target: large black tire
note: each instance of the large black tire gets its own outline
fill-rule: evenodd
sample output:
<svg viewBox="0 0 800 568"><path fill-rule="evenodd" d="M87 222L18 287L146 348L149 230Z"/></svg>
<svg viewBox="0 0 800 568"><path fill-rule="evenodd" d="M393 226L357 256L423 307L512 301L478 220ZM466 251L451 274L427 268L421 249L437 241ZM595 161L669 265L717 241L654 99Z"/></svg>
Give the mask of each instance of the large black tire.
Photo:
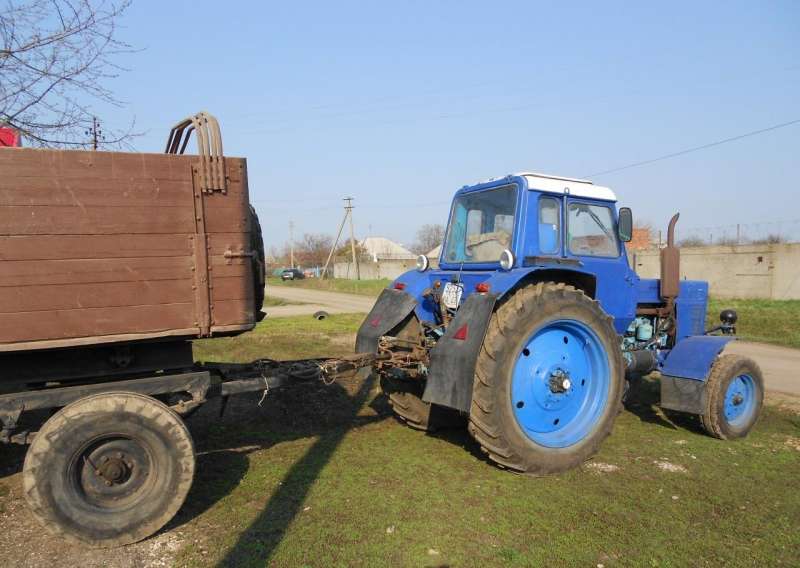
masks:
<svg viewBox="0 0 800 568"><path fill-rule="evenodd" d="M469 431L490 459L504 467L521 472L541 475L561 472L579 465L596 453L603 440L611 433L614 421L621 408L624 378L624 368L618 337L613 327L611 318L605 314L598 303L573 287L560 283L538 283L523 287L515 292L502 303L492 317L477 361L470 414ZM512 375L515 362L529 337L537 330L555 320L575 320L590 328L597 336L602 344L610 375L607 400L591 432L577 443L563 448L546 447L536 443L524 433L514 417L511 394Z"/></svg>
<svg viewBox="0 0 800 568"><path fill-rule="evenodd" d="M751 359L732 354L727 354L718 358L713 365L708 379L706 383L706 406L703 413L700 417L703 427L711 436L725 440L740 438L746 436L756 423L759 417L763 405L764 385L762 373L758 365ZM725 407L726 394L732 381L743 375L750 377L752 381L752 407L742 421L731 422L726 418Z"/></svg>
<svg viewBox="0 0 800 568"><path fill-rule="evenodd" d="M430 432L445 429L463 427L465 421L458 411L429 403L422 400L422 394L424 390L424 384L418 381L411 381L388 378L384 377L381 381L382 390L388 397L389 403L396 416L407 425L415 429Z"/></svg>
<svg viewBox="0 0 800 568"><path fill-rule="evenodd" d="M146 538L164 526L181 507L192 484L195 466L195 456L192 438L183 421L164 404L148 396L125 391L88 396L65 407L48 420L37 434L26 455L23 471L23 487L26 498L34 514L50 532L93 546L108 547L129 544Z"/></svg>
<svg viewBox="0 0 800 568"><path fill-rule="evenodd" d="M265 253L262 232L258 216L252 204L249 208L250 234L250 244L251 250L256 254L251 259L253 272L254 292L255 313L257 321L263 320L263 315L262 311L265 295L266 274Z"/></svg>

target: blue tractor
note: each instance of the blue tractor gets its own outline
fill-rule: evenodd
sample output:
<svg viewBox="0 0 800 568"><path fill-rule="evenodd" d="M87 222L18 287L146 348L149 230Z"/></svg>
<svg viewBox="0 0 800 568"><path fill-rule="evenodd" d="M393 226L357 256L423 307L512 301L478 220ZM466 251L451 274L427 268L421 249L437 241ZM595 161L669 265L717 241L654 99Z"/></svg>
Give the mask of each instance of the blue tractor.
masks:
<svg viewBox="0 0 800 568"><path fill-rule="evenodd" d="M744 437L756 422L762 405L764 388L761 370L751 359L720 353L735 333L736 314L728 309L721 314L721 325L706 330L707 282L680 280L678 248L674 245L675 215L669 224L668 245L661 250L661 279L642 279L630 267L624 244L632 238L632 213L627 207L617 210L614 192L586 181L532 173L520 173L461 188L455 195L437 269L430 268L428 257L419 257L416 270L405 273L384 290L358 331L356 351L375 355L373 366L396 414L410 425L427 431L467 417L469 431L492 460L509 469L537 474L560 472L576 466L592 456L611 431L630 380L653 371L660 372L661 407L698 415L706 431L719 439Z"/></svg>

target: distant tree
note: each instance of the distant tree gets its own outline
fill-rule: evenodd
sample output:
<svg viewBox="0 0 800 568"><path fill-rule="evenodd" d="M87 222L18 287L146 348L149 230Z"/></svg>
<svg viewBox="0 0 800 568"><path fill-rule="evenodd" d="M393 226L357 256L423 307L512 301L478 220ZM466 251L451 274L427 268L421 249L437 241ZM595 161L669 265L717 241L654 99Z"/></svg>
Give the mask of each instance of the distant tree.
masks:
<svg viewBox="0 0 800 568"><path fill-rule="evenodd" d="M122 69L111 60L122 52L131 52L131 47L117 39L118 21L130 4L130 0L6 0L0 10L0 122L18 130L29 144L36 146L87 146L86 128L91 127L94 113L89 103L96 102L120 106L120 102L105 84ZM126 132L106 131L103 144L119 146L134 135L130 130Z"/></svg>
<svg viewBox="0 0 800 568"><path fill-rule="evenodd" d="M425 254L443 243L445 228L440 224L425 224L416 232L416 240L412 247L412 251L418 254Z"/></svg>
<svg viewBox="0 0 800 568"><path fill-rule="evenodd" d="M696 236L691 236L683 239L678 243L680 247L688 248L693 247L701 247L708 246L708 243L701 238Z"/></svg>
<svg viewBox="0 0 800 568"><path fill-rule="evenodd" d="M756 244L760 245L767 244L779 244L788 242L787 238L779 234L770 234L763 238L752 240L752 244Z"/></svg>
<svg viewBox="0 0 800 568"><path fill-rule="evenodd" d="M324 234L305 233L300 242L295 244L295 250L294 255L296 264L308 267L324 265L333 244L333 239L330 235Z"/></svg>

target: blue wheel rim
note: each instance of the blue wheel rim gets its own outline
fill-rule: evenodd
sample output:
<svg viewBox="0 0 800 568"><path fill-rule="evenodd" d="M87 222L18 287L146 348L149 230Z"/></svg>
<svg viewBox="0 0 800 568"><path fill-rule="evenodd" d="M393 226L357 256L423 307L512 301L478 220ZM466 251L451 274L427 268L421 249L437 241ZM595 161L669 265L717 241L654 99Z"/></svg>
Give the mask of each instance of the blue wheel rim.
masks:
<svg viewBox="0 0 800 568"><path fill-rule="evenodd" d="M607 354L600 339L590 327L576 320L558 320L549 323L533 333L522 346L514 365L511 389L511 402L514 416L522 432L535 443L544 447L563 448L579 443L593 432L608 403L611 377Z"/></svg>
<svg viewBox="0 0 800 568"><path fill-rule="evenodd" d="M732 426L739 427L746 425L751 419L756 410L756 384L751 375L743 374L734 378L729 384L725 394L724 409L724 416L727 423Z"/></svg>

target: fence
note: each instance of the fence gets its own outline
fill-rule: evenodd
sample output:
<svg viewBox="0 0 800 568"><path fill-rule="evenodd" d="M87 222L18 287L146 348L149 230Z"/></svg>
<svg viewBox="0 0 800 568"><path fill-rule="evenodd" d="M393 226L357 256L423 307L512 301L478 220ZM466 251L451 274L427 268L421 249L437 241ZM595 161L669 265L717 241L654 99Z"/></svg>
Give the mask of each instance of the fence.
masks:
<svg viewBox="0 0 800 568"><path fill-rule="evenodd" d="M722 298L800 299L800 244L772 244L752 245L694 247L681 249L681 278L709 281L711 295ZM641 277L659 278L659 251L654 249L629 253L636 271Z"/></svg>
<svg viewBox="0 0 800 568"><path fill-rule="evenodd" d="M367 255L359 257L359 270L361 279L394 279L403 273L415 267L415 259L380 259L376 262L372 256ZM343 257L335 260L333 271L333 276L337 278L356 279L356 271L352 261Z"/></svg>

